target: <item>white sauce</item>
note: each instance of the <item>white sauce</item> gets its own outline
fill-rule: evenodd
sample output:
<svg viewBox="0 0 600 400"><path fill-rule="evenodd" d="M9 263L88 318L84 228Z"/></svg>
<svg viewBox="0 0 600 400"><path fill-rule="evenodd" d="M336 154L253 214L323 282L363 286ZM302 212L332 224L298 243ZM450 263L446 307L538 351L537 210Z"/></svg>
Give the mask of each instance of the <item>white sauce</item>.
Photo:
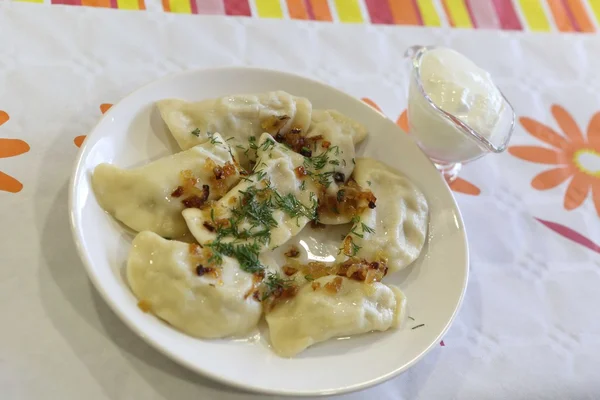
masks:
<svg viewBox="0 0 600 400"><path fill-rule="evenodd" d="M457 117L481 135L492 141L495 135L502 134L497 128L499 119L504 107L503 97L493 82L489 74L463 55L453 50L445 48L435 48L426 52L422 57L420 68L421 81L425 92L439 108ZM442 117L427 101L422 95L416 82L413 78L410 82L408 116L411 133L430 157L439 163L464 162L481 156L486 150L467 137L462 131Z"/></svg>

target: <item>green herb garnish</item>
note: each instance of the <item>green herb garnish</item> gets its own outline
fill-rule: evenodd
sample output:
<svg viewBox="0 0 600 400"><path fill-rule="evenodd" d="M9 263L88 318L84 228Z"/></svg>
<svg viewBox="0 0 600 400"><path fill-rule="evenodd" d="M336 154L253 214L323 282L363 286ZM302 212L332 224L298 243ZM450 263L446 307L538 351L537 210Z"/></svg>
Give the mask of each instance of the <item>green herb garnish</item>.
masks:
<svg viewBox="0 0 600 400"><path fill-rule="evenodd" d="M285 279L281 277L278 273L269 272L266 277L263 281L264 289L261 300L264 301L272 295L279 291L290 288L294 285L295 281L292 279Z"/></svg>

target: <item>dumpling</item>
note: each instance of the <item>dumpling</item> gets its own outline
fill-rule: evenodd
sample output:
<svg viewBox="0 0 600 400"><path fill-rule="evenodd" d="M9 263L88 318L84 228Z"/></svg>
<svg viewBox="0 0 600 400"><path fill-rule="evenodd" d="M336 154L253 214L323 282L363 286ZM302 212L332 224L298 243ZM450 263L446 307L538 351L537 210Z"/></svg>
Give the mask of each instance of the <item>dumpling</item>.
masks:
<svg viewBox="0 0 600 400"><path fill-rule="evenodd" d="M205 250L198 245L166 240L151 232L146 231L138 234L135 238L129 256L126 270L128 282L142 310L151 312L183 332L195 337L204 338L218 338L246 334L256 326L262 313L262 304L254 295L255 289L261 278L241 270L238 262L234 258L225 257L219 266L207 267Z"/></svg>
<svg viewBox="0 0 600 400"><path fill-rule="evenodd" d="M354 224L350 234L344 238L342 256L356 257L365 259L369 261L384 261L387 265L390 272L395 272L407 266L417 259L424 245L426 239L428 223L428 204L425 197L421 191L403 175L382 163L370 158L357 159L353 177L360 186L371 190L376 198L374 208L366 207L354 220Z"/></svg>
<svg viewBox="0 0 600 400"><path fill-rule="evenodd" d="M311 124L308 134L308 138L323 138L315 144L312 156L307 163L310 173L326 188L325 192L321 195L319 211L319 222L328 225L343 224L351 222L352 214L340 212L338 207L339 199L343 199L344 193L348 194L355 190L350 187L345 187L355 167L355 144L363 140L367 134L367 129L361 124L334 110L313 110Z"/></svg>
<svg viewBox="0 0 600 400"><path fill-rule="evenodd" d="M191 232L199 243L204 244L217 241L225 243L231 242L256 244L260 251L268 248L272 249L282 244L295 235L311 220L316 218L317 197L315 183L303 171L304 157L292 151L283 145L276 142L268 133L264 133L258 143L258 159L253 173L233 188L211 208L203 210L187 209L183 211L183 216Z"/></svg>
<svg viewBox="0 0 600 400"><path fill-rule="evenodd" d="M364 140L368 134L368 130L365 126L349 117L335 110L314 110L311 116L311 130L314 132L331 130L334 125L336 127L332 129L338 130L344 135L351 136L354 144L358 144Z"/></svg>
<svg viewBox="0 0 600 400"><path fill-rule="evenodd" d="M305 132L309 126L311 118L312 106L308 99L291 95L283 91L274 91L259 94L235 95L195 102L188 102L177 99L167 99L159 101L157 105L163 119L179 145L184 150L208 140L210 133L219 132L228 140L233 148L248 148L250 138L258 138L264 131L274 135L279 132L284 133L295 127ZM238 154L242 165L247 166L247 156L252 160L252 155L240 150Z"/></svg>
<svg viewBox="0 0 600 400"><path fill-rule="evenodd" d="M181 213L184 208L199 206L207 200L218 199L240 180L240 173L227 145L219 134L215 133L210 141L174 155L165 157L138 168L126 170L110 164L101 164L96 167L92 176L92 185L99 203L103 208L117 219L137 232L147 230L169 238L178 238L187 233L187 228ZM220 180L215 174L219 174Z"/></svg>
<svg viewBox="0 0 600 400"><path fill-rule="evenodd" d="M345 183L350 177L354 168L355 151L352 133L347 131L346 126L331 118L324 118L321 114L329 115L332 111L315 110L313 113L313 121L307 135L308 138L323 138L314 142L314 149L310 158L307 158L307 165L310 171L313 175L326 189L328 194L335 194L341 184Z"/></svg>
<svg viewBox="0 0 600 400"><path fill-rule="evenodd" d="M405 297L399 289L377 282L369 284L355 281L344 277L326 276L315 280L310 284L303 286L292 300L277 305L266 315L272 347L280 356L292 357L314 344L336 337L353 335L375 331L384 331L398 326L405 312L406 302Z"/></svg>

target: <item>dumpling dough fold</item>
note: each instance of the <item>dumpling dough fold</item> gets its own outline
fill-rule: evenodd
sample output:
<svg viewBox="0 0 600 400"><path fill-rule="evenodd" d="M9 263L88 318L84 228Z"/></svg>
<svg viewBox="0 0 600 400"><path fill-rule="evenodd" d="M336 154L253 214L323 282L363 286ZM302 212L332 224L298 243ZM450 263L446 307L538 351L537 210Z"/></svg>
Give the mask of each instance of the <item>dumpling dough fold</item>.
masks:
<svg viewBox="0 0 600 400"><path fill-rule="evenodd" d="M214 228L215 223L212 219L226 220L232 217L232 209L239 208L240 201L245 191L266 189L267 184L280 196L293 201L292 205L297 211L300 207L306 213L314 212L317 204L316 186L311 178L307 176L298 176L297 169L303 166L304 157L294 152L283 145L275 141L271 135L264 133L258 143L258 159L253 173L248 177L242 180L211 208L203 210L195 209L187 209L183 211L183 216L192 234L200 244L206 244L213 241L217 238L217 233ZM269 227L261 225L255 226L247 219L242 220L238 227L241 231L245 230L253 234L268 228L270 239L260 243L260 250L272 249L284 243L299 232L310 220L305 214L293 215L276 206L271 209L271 214L276 223ZM256 236L251 234L249 239L237 239L235 243L256 242ZM271 204L276 204L275 195L269 195ZM230 237L225 237L222 242L231 242L236 238ZM258 202L264 202L263 198Z"/></svg>
<svg viewBox="0 0 600 400"><path fill-rule="evenodd" d="M273 349L281 356L292 357L314 344L334 337L355 335L372 331L385 331L400 324L406 305L405 297L399 289L377 282L367 284L342 277L324 276L302 287L294 298L276 306L266 314ZM341 281L338 291L332 293L327 286L335 284L334 280Z"/></svg>
<svg viewBox="0 0 600 400"><path fill-rule="evenodd" d="M219 134L214 134L211 142L207 142L182 152L162 158L140 167L128 170L104 163L97 166L92 174L92 185L98 201L102 208L129 227L138 232L148 230L169 238L179 238L188 232L186 225L181 213L184 208L183 202L190 193L184 193L177 198L171 194L182 184L184 179L182 174L186 173L198 182L193 190L199 192L204 184L209 186L208 200L218 199L223 193L216 190L213 169L214 165L223 166L228 163L235 164L228 146ZM234 174L226 178L220 183L226 191L241 179L237 167Z"/></svg>
<svg viewBox="0 0 600 400"><path fill-rule="evenodd" d="M294 127L306 132L311 122L312 105L308 99L294 96L283 91L274 91L257 94L249 94L233 95L196 102L189 102L178 99L167 99L158 101L157 105L163 119L180 147L184 150L209 140L209 133L220 132L231 145L235 149L242 147L247 148L251 137L257 139L264 131L274 135L279 132L285 133ZM238 155L243 166L247 167L248 156L252 160L252 155L239 150Z"/></svg>
<svg viewBox="0 0 600 400"><path fill-rule="evenodd" d="M219 267L215 267L217 274L205 273L200 277L197 270L203 255L198 252L199 246L176 241L169 241L151 232L146 231L138 234L134 239L127 263L127 279L134 294L149 311L166 321L176 328L192 336L202 338L219 338L246 334L257 325L262 312L262 304L252 296L256 281L254 276L241 270L237 261L226 256Z"/></svg>
<svg viewBox="0 0 600 400"><path fill-rule="evenodd" d="M422 250L427 237L428 221L428 204L424 195L408 178L381 162L368 158L361 158L356 160L356 164L353 177L360 186L371 190L377 199L375 209L367 208L360 214L350 233L344 240L344 256L354 256L371 261L385 260L390 272L395 272L409 265L417 259Z"/></svg>

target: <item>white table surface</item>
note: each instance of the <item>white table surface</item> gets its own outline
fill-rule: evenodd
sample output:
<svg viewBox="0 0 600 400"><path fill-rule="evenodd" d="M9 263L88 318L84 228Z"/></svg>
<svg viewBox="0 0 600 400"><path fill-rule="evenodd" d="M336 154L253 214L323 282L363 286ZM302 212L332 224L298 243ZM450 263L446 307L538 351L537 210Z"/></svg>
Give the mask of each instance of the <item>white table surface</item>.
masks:
<svg viewBox="0 0 600 400"><path fill-rule="evenodd" d="M0 399L237 399L264 398L221 386L184 369L145 344L116 317L91 286L75 250L68 225L67 186L77 149L72 140L90 130L100 115L101 103L114 103L136 87L171 72L207 66L254 65L289 71L320 79L355 95L372 99L394 120L406 106L406 73L401 67L404 48L416 44L441 44L456 47L490 70L521 116L529 117L560 131L550 112L553 104L559 104L571 113L583 131L600 107L600 38L593 36L534 34L326 24L192 16L0 3L0 106L11 118L0 126L0 155L6 138L23 139L31 150L15 157L0 158L0 170L20 181L24 187L16 193L0 192ZM465 168L461 176L481 190L478 195L455 193L466 223L471 249L471 276L464 304L456 321L440 345L408 372L373 389L340 397L346 399L600 399L600 254L592 245L585 246L556 233L535 218L560 224L595 242L600 241L600 223L590 194L577 209L568 212L562 204L568 182L543 192L531 187L533 177L550 166L527 162L508 153L485 158ZM512 145L544 145L518 125ZM591 176L590 185L600 180Z"/></svg>

